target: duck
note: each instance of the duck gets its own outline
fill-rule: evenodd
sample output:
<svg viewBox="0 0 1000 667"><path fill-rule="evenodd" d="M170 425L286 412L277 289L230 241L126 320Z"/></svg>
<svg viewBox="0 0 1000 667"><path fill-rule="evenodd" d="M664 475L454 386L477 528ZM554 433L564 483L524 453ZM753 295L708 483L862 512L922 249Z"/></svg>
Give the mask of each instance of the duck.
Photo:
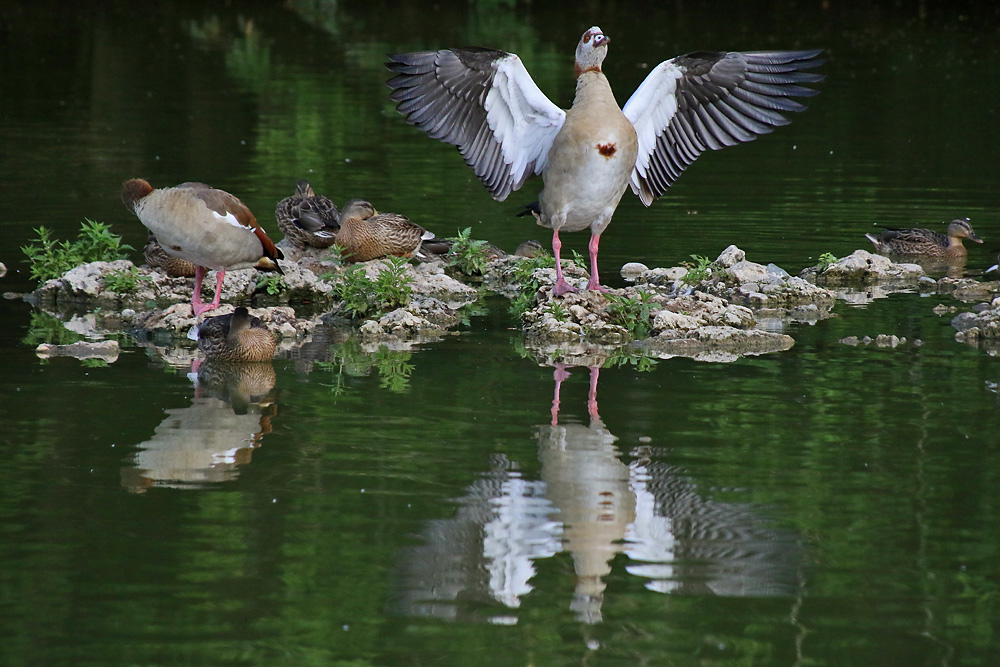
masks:
<svg viewBox="0 0 1000 667"><path fill-rule="evenodd" d="M198 346L208 359L236 362L256 362L269 361L273 358L276 347L276 337L261 319L251 315L246 307L239 306L232 313L205 318L198 326L197 331Z"/></svg>
<svg viewBox="0 0 1000 667"><path fill-rule="evenodd" d="M336 241L336 234L339 228L337 207L332 200L325 196L315 194L308 179L301 179L297 182L295 194L279 201L275 210L275 217L278 227L295 247L330 248Z"/></svg>
<svg viewBox="0 0 1000 667"><path fill-rule="evenodd" d="M623 107L619 107L602 67L611 39L596 25L583 32L575 51L576 92L571 108L563 111L540 91L517 54L489 48L473 47L389 54L390 96L406 122L457 148L496 201L503 201L534 175L540 175L543 183L534 217L540 225L552 229L552 246L556 269L555 296L578 290L564 279L560 263L561 233L590 229L590 277L585 289L605 291L598 274L599 242L623 195L629 187L647 207L667 190L688 166L707 149L719 149L752 140L790 122L781 112L801 112L806 106L793 98L813 96L819 91L802 84L822 81L823 75L809 71L822 64L821 50L730 52L700 51L666 60L653 68Z"/></svg>
<svg viewBox="0 0 1000 667"><path fill-rule="evenodd" d="M947 233L943 234L928 229L916 228L900 229L887 227L877 236L868 232L864 235L875 245L878 252L900 255L920 255L934 257L966 257L967 251L963 244L963 238L978 243L984 243L974 231L968 218L956 218L949 223Z"/></svg>
<svg viewBox="0 0 1000 667"><path fill-rule="evenodd" d="M362 199L353 199L345 203L340 213L340 229L337 235L337 244L342 250L342 256L350 262L362 262L390 256L411 257L420 251L423 242L439 241L432 233L412 222L405 216L395 213L378 213L369 201Z"/></svg>
<svg viewBox="0 0 1000 667"><path fill-rule="evenodd" d="M196 276L196 267L189 261L168 254L157 240L153 233L149 231L147 244L143 252L146 263L153 268L162 268L170 277L183 277L187 278Z"/></svg>
<svg viewBox="0 0 1000 667"><path fill-rule="evenodd" d="M254 267L261 270L283 272L277 261L284 256L263 230L250 210L234 195L198 182L186 182L174 187L155 189L144 179L135 178L124 182L121 195L122 201L156 237L167 254L191 262L196 268L192 304L193 315L199 319L203 313L218 308L226 270ZM215 295L210 305L201 303L201 286L208 268L217 271Z"/></svg>

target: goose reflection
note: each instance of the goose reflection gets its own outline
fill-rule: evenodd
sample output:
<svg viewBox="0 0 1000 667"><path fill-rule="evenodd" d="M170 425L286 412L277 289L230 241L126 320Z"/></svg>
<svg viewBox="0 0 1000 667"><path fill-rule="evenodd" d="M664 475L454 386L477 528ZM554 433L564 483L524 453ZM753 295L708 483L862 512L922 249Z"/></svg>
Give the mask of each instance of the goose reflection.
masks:
<svg viewBox="0 0 1000 667"><path fill-rule="evenodd" d="M271 432L271 420L277 409L274 396L275 372L272 362L231 362L209 359L195 366L195 394L189 407L168 409L167 416L156 428L152 437L139 445L130 462L121 469L121 484L129 490L140 493L151 487L198 488L211 484L235 479L239 473L239 466L250 461L253 450L260 446L263 436Z"/></svg>
<svg viewBox="0 0 1000 667"><path fill-rule="evenodd" d="M797 534L775 527L751 504L729 503L704 497L696 482L681 469L663 462L665 450L647 446L630 452L627 464L614 436L599 416L597 398L600 367L589 367L588 423L560 422L561 392L571 370L557 363L550 423L535 427L541 467L538 480L524 479L516 463L501 457L455 501L459 508L454 517L427 523L421 533L422 545L406 549L401 558L400 583L395 606L400 613L455 619L483 618L494 623L515 623L517 610L537 576L536 561L564 552L572 558L576 578L570 608L581 623L600 623L607 579L616 555L625 554L627 573L645 580L645 588L656 593L732 596L791 596L799 593L803 554Z"/></svg>

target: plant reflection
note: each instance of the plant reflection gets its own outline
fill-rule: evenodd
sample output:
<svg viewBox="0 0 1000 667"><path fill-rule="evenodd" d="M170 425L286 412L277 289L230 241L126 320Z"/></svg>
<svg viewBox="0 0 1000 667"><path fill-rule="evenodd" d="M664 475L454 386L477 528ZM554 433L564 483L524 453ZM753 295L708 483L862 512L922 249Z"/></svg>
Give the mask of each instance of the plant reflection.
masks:
<svg viewBox="0 0 1000 667"><path fill-rule="evenodd" d="M274 389L276 376L272 362L242 363L208 360L197 367L196 388L191 406L167 410L167 416L155 430L152 437L139 445L130 462L121 469L121 485L133 492L142 493L151 487L202 488L208 484L233 480L237 477L239 465L249 463L253 450L260 446L263 436L271 432L271 420L277 409Z"/></svg>
<svg viewBox="0 0 1000 667"><path fill-rule="evenodd" d="M565 552L572 557L576 579L570 607L582 623L601 622L606 583L615 555L627 556L626 572L646 580L645 587L657 593L768 597L801 595L802 548L797 534L773 526L753 504L712 500L684 470L665 463L666 450L645 445L630 452L631 462L624 461L613 434L599 416L597 394L600 365L589 366L588 425L559 421L562 384L571 376L567 366L557 362L554 373L555 386L550 423L536 427L541 469L537 481L523 478L516 463L499 456L490 470L468 487L453 518L429 522L421 533L425 543L402 554L401 579L396 608L402 613L463 620L482 615L491 623L515 623L518 618L508 611L481 611L496 602L513 611L533 588L537 560Z"/></svg>

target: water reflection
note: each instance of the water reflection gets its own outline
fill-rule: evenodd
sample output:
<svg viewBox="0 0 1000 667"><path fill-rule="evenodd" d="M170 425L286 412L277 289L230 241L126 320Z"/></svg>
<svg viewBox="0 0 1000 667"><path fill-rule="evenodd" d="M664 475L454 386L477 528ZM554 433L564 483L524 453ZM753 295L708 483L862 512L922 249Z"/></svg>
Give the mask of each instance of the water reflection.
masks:
<svg viewBox="0 0 1000 667"><path fill-rule="evenodd" d="M133 492L141 493L152 487L202 488L209 484L233 480L239 475L239 466L250 462L253 450L260 446L263 436L271 432L271 421L277 410L274 388L276 376L272 362L242 363L208 360L197 366L195 394L189 407L168 409L166 418L156 428L152 437L139 445L131 460L121 470L121 485Z"/></svg>
<svg viewBox="0 0 1000 667"><path fill-rule="evenodd" d="M420 534L423 544L402 553L397 612L466 621L478 616L494 623L516 623L514 611L532 590L537 560L563 552L572 558L576 579L570 606L581 623L600 623L608 575L617 554L627 555L626 572L646 580L647 590L667 594L712 594L722 596L792 596L801 593L803 551L797 534L773 526L754 505L708 499L687 472L664 461L668 451L648 445L631 451L627 463L616 438L599 416L597 397L600 366L589 366L588 423L560 423L561 389L572 372L564 364L555 364L551 422L534 427L541 467L537 481L524 478L517 463L501 457L454 502L460 507L452 518L428 522ZM496 612L497 602L509 611Z"/></svg>

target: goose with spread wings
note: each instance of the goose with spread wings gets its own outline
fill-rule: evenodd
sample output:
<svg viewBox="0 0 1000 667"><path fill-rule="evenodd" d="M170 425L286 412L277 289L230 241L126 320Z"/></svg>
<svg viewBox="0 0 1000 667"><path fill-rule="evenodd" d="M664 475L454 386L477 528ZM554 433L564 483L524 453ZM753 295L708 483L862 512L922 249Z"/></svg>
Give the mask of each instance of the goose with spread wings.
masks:
<svg viewBox="0 0 1000 667"><path fill-rule="evenodd" d="M541 92L516 54L477 47L389 55L391 97L406 121L439 140L455 145L496 200L502 201L533 175L541 175L544 183L536 206L528 205L541 225L552 229L557 278L553 291L555 295L578 290L565 281L560 264L560 231L591 229L589 289L605 290L600 284L597 263L599 241L627 187L647 206L665 191L702 152L746 142L789 122L782 112L802 111L805 105L792 98L811 96L819 92L804 85L820 81L823 75L810 71L821 64L820 50L752 52L697 52L667 60L655 67L621 109L601 68L611 39L595 26L584 32L575 52L576 93L571 108L563 111Z"/></svg>

